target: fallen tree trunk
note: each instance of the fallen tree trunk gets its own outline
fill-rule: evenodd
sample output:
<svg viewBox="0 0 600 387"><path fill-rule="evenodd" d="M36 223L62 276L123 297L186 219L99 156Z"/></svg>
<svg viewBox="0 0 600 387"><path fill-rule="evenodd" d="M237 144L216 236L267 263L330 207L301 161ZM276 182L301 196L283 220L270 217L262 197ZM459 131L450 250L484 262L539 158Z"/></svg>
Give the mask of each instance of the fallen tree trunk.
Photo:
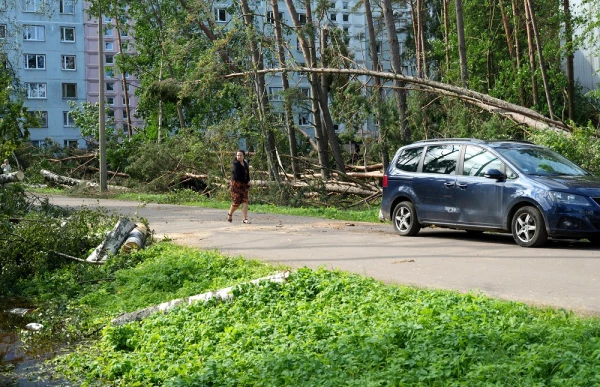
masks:
<svg viewBox="0 0 600 387"><path fill-rule="evenodd" d="M2 184L21 181L24 179L24 173L21 171L17 171L6 174L0 174L0 184Z"/></svg>
<svg viewBox="0 0 600 387"><path fill-rule="evenodd" d="M120 249L121 252L128 253L134 250L138 250L143 248L145 244L147 233L147 228L143 223L138 223L132 231L128 235L125 241L122 245Z"/></svg>
<svg viewBox="0 0 600 387"><path fill-rule="evenodd" d="M135 228L136 224L126 218L120 218L115 226L107 235L103 242L87 257L86 261L91 262L105 262L110 255L115 255L131 231Z"/></svg>
<svg viewBox="0 0 600 387"><path fill-rule="evenodd" d="M98 183L90 181L72 178L65 176L59 175L47 170L40 170L40 172L46 181L55 184L66 186L77 186L82 185L88 187L99 187ZM108 188L111 189L124 190L128 190L128 188L114 185L109 185Z"/></svg>
<svg viewBox="0 0 600 387"><path fill-rule="evenodd" d="M112 320L112 324L117 326L126 324L132 322L141 320L155 313L160 312L165 313L182 304L191 304L198 301L207 301L215 298L219 300L227 300L233 298L232 291L234 287L228 287L214 292L210 292L174 300L163 303L136 311L118 316ZM250 281L251 284L257 285L262 281L270 281L280 283L285 282L290 274L289 270L284 272Z"/></svg>
<svg viewBox="0 0 600 387"><path fill-rule="evenodd" d="M345 167L346 171L350 171L351 170L356 171L360 171L369 172L374 171L383 170L383 164L381 163L377 163L379 164L375 164L366 166L346 165Z"/></svg>

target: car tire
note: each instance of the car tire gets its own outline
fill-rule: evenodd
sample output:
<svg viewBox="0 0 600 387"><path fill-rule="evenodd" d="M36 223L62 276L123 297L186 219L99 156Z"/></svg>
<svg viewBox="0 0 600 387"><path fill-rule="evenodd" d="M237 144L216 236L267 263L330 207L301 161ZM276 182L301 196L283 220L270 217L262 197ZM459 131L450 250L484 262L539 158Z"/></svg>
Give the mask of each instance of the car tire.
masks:
<svg viewBox="0 0 600 387"><path fill-rule="evenodd" d="M396 231L403 236L413 236L417 234L421 229L421 225L419 224L414 206L411 202L405 201L398 204L394 209L392 216L392 222Z"/></svg>
<svg viewBox="0 0 600 387"><path fill-rule="evenodd" d="M512 219L512 235L517 244L523 247L538 247L544 245L548 239L548 235L545 227L545 223L542 215L538 209L532 206L526 206L517 210Z"/></svg>

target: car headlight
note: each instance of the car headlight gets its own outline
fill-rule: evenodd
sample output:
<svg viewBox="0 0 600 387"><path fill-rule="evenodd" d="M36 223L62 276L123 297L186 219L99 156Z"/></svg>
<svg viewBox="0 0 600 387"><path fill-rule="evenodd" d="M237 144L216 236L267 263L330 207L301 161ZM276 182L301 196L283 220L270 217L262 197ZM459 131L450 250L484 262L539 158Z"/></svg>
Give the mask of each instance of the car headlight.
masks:
<svg viewBox="0 0 600 387"><path fill-rule="evenodd" d="M583 196L569 193L550 191L549 193L551 198L557 203L561 204L565 204L585 206L589 206L590 202Z"/></svg>

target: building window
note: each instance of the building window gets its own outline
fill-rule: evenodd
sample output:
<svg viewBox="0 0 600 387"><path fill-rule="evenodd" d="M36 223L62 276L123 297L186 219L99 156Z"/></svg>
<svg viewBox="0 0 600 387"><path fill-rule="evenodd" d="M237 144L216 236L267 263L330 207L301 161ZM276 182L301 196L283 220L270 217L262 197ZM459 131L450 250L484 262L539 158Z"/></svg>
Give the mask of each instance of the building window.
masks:
<svg viewBox="0 0 600 387"><path fill-rule="evenodd" d="M25 2L23 11L26 12L40 12L42 9L44 5L44 1L42 0L26 0Z"/></svg>
<svg viewBox="0 0 600 387"><path fill-rule="evenodd" d="M48 112L46 111L32 111L28 113L30 113L32 118L36 121L35 126L36 124L35 128L48 128Z"/></svg>
<svg viewBox="0 0 600 387"><path fill-rule="evenodd" d="M227 20L227 14L225 9L217 9L219 8L215 9L215 20L219 22L226 22Z"/></svg>
<svg viewBox="0 0 600 387"><path fill-rule="evenodd" d="M104 36L107 37L112 37L113 35L113 29L108 27L104 29Z"/></svg>
<svg viewBox="0 0 600 387"><path fill-rule="evenodd" d="M333 1L329 3L329 9L335 9L336 5L337 4Z"/></svg>
<svg viewBox="0 0 600 387"><path fill-rule="evenodd" d="M31 142L32 146L37 147L35 148L40 148L45 146L46 144L45 140L32 140Z"/></svg>
<svg viewBox="0 0 600 387"><path fill-rule="evenodd" d="M63 14L74 14L74 0L60 0L60 13Z"/></svg>
<svg viewBox="0 0 600 387"><path fill-rule="evenodd" d="M309 123L308 114L300 114L299 117L298 124L301 126L305 126L309 125Z"/></svg>
<svg viewBox="0 0 600 387"><path fill-rule="evenodd" d="M25 69L32 69L45 70L45 55L37 54L25 54L24 57L24 65Z"/></svg>
<svg viewBox="0 0 600 387"><path fill-rule="evenodd" d="M63 111L63 126L66 127L74 127L75 125L73 118L71 116L69 111Z"/></svg>
<svg viewBox="0 0 600 387"><path fill-rule="evenodd" d="M283 88L281 87L270 87L269 90L269 99L272 101L282 101L283 99Z"/></svg>
<svg viewBox="0 0 600 387"><path fill-rule="evenodd" d="M113 20L112 19L110 16L106 16L106 14L103 18L104 23L109 23Z"/></svg>
<svg viewBox="0 0 600 387"><path fill-rule="evenodd" d="M27 98L32 99L45 99L46 97L46 83L26 83L27 93Z"/></svg>
<svg viewBox="0 0 600 387"><path fill-rule="evenodd" d="M105 64L114 64L114 55L106 55L105 58Z"/></svg>
<svg viewBox="0 0 600 387"><path fill-rule="evenodd" d="M337 15L336 13L331 13L330 16L330 20L332 21L336 21Z"/></svg>
<svg viewBox="0 0 600 387"><path fill-rule="evenodd" d="M115 117L115 111L113 109L109 109L107 113L108 117L113 118Z"/></svg>
<svg viewBox="0 0 600 387"><path fill-rule="evenodd" d="M5 11L7 8L7 0L0 0L0 11Z"/></svg>
<svg viewBox="0 0 600 387"><path fill-rule="evenodd" d="M114 69L112 68L106 68L105 71L105 78L113 78L114 76Z"/></svg>
<svg viewBox="0 0 600 387"><path fill-rule="evenodd" d="M342 21L345 22L349 22L349 14L343 14L343 16Z"/></svg>
<svg viewBox="0 0 600 387"><path fill-rule="evenodd" d="M61 42L75 42L75 28L73 27L61 27L61 32L60 30L61 36Z"/></svg>
<svg viewBox="0 0 600 387"><path fill-rule="evenodd" d="M7 35L7 26L4 24L0 24L0 39L5 39Z"/></svg>
<svg viewBox="0 0 600 387"><path fill-rule="evenodd" d="M63 83L62 86L62 98L64 99L68 99L77 98L77 84L75 83Z"/></svg>
<svg viewBox="0 0 600 387"><path fill-rule="evenodd" d="M114 104L114 97L107 97L106 100L106 104L110 106L113 106Z"/></svg>
<svg viewBox="0 0 600 387"><path fill-rule="evenodd" d="M129 104L129 100L124 97L122 97L122 105L126 105Z"/></svg>
<svg viewBox="0 0 600 387"><path fill-rule="evenodd" d="M381 41L376 41L376 50L377 54L381 54Z"/></svg>
<svg viewBox="0 0 600 387"><path fill-rule="evenodd" d="M45 39L45 28L44 26L32 25L26 25L24 26L23 35L23 39L27 41L44 41Z"/></svg>
<svg viewBox="0 0 600 387"><path fill-rule="evenodd" d="M78 148L78 140L64 140L64 147L67 148Z"/></svg>
<svg viewBox="0 0 600 387"><path fill-rule="evenodd" d="M302 25L306 24L306 14L300 13L298 13L297 16L299 24Z"/></svg>
<svg viewBox="0 0 600 387"><path fill-rule="evenodd" d="M275 20L273 11L268 11L267 14L267 22L271 24L274 24ZM278 20L281 21L284 19L284 14L280 12L279 14L278 12Z"/></svg>
<svg viewBox="0 0 600 387"><path fill-rule="evenodd" d="M129 46L129 42L122 42L120 48L121 46L121 52L125 52L127 51Z"/></svg>
<svg viewBox="0 0 600 387"><path fill-rule="evenodd" d="M130 78L130 74L127 72L125 72L124 75L125 78L128 79Z"/></svg>
<svg viewBox="0 0 600 387"><path fill-rule="evenodd" d="M125 30L120 30L119 32L121 37L128 37L128 32Z"/></svg>
<svg viewBox="0 0 600 387"><path fill-rule="evenodd" d="M110 82L108 83L106 83L106 91L112 91L116 90L114 88L114 83Z"/></svg>
<svg viewBox="0 0 600 387"><path fill-rule="evenodd" d="M300 41L297 37L296 42L296 49L297 51L301 51L301 46Z"/></svg>
<svg viewBox="0 0 600 387"><path fill-rule="evenodd" d="M62 70L76 70L76 56L74 55L61 55Z"/></svg>
<svg viewBox="0 0 600 387"><path fill-rule="evenodd" d="M310 89L305 87L300 87L299 90L302 95L306 98L310 98Z"/></svg>
<svg viewBox="0 0 600 387"><path fill-rule="evenodd" d="M108 51L113 51L114 48L113 43L114 42L105 42L104 47L105 50Z"/></svg>

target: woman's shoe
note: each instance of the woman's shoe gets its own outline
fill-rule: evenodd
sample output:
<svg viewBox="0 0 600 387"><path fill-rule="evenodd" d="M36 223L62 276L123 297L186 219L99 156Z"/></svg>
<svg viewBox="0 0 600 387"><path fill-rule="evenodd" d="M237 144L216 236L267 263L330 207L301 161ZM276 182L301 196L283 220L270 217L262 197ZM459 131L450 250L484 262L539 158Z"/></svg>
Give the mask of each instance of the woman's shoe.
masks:
<svg viewBox="0 0 600 387"><path fill-rule="evenodd" d="M246 224L250 224L251 222L247 219L243 219L242 223Z"/></svg>
<svg viewBox="0 0 600 387"><path fill-rule="evenodd" d="M229 214L228 212L228 216L227 221L231 223L232 221L232 214Z"/></svg>

